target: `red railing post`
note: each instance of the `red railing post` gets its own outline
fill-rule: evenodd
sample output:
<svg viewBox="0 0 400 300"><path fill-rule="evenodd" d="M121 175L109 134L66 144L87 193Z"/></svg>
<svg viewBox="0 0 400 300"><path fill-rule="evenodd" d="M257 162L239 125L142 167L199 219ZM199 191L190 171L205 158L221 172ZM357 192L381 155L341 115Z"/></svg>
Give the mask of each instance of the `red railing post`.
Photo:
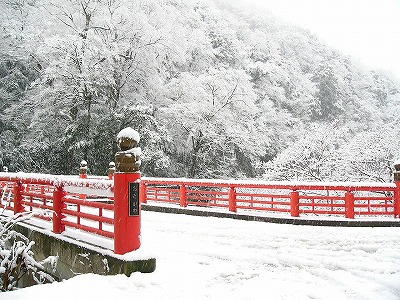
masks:
<svg viewBox="0 0 400 300"><path fill-rule="evenodd" d="M395 183L396 185L396 189L394 193L394 218L399 218L400 216L400 181L396 181Z"/></svg>
<svg viewBox="0 0 400 300"><path fill-rule="evenodd" d="M117 171L114 175L114 252L117 254L123 254L138 249L140 246L140 234L141 224L140 213L139 186L141 175L140 173L123 173Z"/></svg>
<svg viewBox="0 0 400 300"><path fill-rule="evenodd" d="M101 208L99 208L99 217L102 217L103 215L103 209ZM103 226L101 225L103 224L100 220L99 223L99 230L103 230Z"/></svg>
<svg viewBox="0 0 400 300"><path fill-rule="evenodd" d="M141 202L143 203L147 203L147 193L146 188L147 190L146 184L142 181L140 181L140 197L139 197Z"/></svg>
<svg viewBox="0 0 400 300"><path fill-rule="evenodd" d="M81 220L80 216L81 208L80 204L75 205L77 206L77 214L78 212L77 219L77 224L79 225L81 224ZM86 199L85 198L86 195L80 195L81 200L82 199Z"/></svg>
<svg viewBox="0 0 400 300"><path fill-rule="evenodd" d="M187 195L186 191L187 191L186 185L182 183L180 186L180 206L183 207L187 207L188 203Z"/></svg>
<svg viewBox="0 0 400 300"><path fill-rule="evenodd" d="M400 161L396 161L394 164L394 168L395 168L393 179L394 177L394 182L396 185L396 189L394 193L394 218L399 218L400 216Z"/></svg>
<svg viewBox="0 0 400 300"><path fill-rule="evenodd" d="M140 180L141 176L140 171L140 156L141 152L137 145L140 139L139 134L129 127L120 131L117 137L118 144L121 151L117 152L115 156L116 170L114 176L114 252L117 254L124 254L140 248L141 215L140 196Z"/></svg>
<svg viewBox="0 0 400 300"><path fill-rule="evenodd" d="M237 212L236 194L235 188L234 186L230 186L229 193L229 211L232 212Z"/></svg>
<svg viewBox="0 0 400 300"><path fill-rule="evenodd" d="M13 198L14 204L14 214L16 214L20 213L24 211L24 208L22 204L22 192L23 186L21 182L19 181L15 181L13 187L14 200Z"/></svg>
<svg viewBox="0 0 400 300"><path fill-rule="evenodd" d="M354 219L355 214L354 211L354 195L352 192L348 191L345 194L345 214L346 218Z"/></svg>
<svg viewBox="0 0 400 300"><path fill-rule="evenodd" d="M62 186L58 187L56 187L53 193L53 232L56 233L61 233L65 231L65 225L61 223L63 222L62 221L65 217L62 213L62 208L64 207L63 198L65 194L65 193Z"/></svg>
<svg viewBox="0 0 400 300"><path fill-rule="evenodd" d="M292 191L290 194L290 208L291 216L294 217L299 217L299 192L297 191Z"/></svg>

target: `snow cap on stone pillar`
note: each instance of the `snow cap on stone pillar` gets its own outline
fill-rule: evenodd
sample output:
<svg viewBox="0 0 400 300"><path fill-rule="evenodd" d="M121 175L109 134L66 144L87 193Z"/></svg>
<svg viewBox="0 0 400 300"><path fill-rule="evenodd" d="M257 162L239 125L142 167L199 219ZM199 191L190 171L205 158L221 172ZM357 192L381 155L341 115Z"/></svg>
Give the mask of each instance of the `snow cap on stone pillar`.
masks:
<svg viewBox="0 0 400 300"><path fill-rule="evenodd" d="M130 127L126 127L119 132L117 136L117 142L119 147L121 151L117 152L115 156L115 160L116 172L125 173L134 173L139 172L141 161L140 159L141 151L140 147L137 146L140 140L140 136L137 131Z"/></svg>
<svg viewBox="0 0 400 300"><path fill-rule="evenodd" d="M132 128L130 127L126 127L119 132L117 136L117 141L121 150L124 151L137 147L138 144L140 140L140 136L138 132Z"/></svg>
<svg viewBox="0 0 400 300"><path fill-rule="evenodd" d="M83 174L87 174L87 168L88 170L87 163L85 160L82 160L80 163L80 171L79 171L81 175Z"/></svg>

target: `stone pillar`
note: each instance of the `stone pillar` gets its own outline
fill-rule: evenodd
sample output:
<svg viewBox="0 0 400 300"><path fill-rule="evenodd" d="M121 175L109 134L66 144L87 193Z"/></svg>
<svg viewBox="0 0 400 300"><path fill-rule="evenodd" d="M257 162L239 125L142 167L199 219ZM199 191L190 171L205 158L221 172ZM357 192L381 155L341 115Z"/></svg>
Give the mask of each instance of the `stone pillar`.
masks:
<svg viewBox="0 0 400 300"><path fill-rule="evenodd" d="M110 162L109 165L108 169L107 174L109 178L109 179L113 179L115 171L115 164L114 162Z"/></svg>
<svg viewBox="0 0 400 300"><path fill-rule="evenodd" d="M84 160L82 160L80 164L79 177L80 178L87 178L87 171L88 167L87 166L87 162Z"/></svg>

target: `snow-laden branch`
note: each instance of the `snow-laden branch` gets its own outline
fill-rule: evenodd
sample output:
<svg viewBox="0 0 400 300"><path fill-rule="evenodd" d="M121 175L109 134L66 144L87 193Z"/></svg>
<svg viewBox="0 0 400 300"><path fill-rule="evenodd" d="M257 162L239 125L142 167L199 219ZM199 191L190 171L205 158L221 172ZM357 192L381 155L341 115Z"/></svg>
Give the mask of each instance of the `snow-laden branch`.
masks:
<svg viewBox="0 0 400 300"><path fill-rule="evenodd" d="M54 282L54 278L45 270L45 265L50 265L54 271L57 261L57 257L48 257L42 261L36 261L34 257L33 247L35 243L34 241L30 241L29 238L12 229L16 223L29 219L38 214L47 216L50 213L47 211L42 211L38 212L27 212L10 216L0 215L0 287L1 291L9 291L17 288L20 280L28 274L31 274L36 283Z"/></svg>

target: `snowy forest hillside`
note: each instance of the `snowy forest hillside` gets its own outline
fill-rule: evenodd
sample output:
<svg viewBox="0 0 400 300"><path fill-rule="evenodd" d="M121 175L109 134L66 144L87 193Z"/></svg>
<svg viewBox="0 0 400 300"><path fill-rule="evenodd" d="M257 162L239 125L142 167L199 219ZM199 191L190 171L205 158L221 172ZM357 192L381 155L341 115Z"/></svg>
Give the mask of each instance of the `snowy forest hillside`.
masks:
<svg viewBox="0 0 400 300"><path fill-rule="evenodd" d="M391 180L393 161L399 157L399 137L400 83L376 71L370 71L327 46L307 31L283 23L268 14L241 8L228 1L170 0L11 0L0 2L1 37L0 54L0 165L9 167L10 171L38 172L60 174L77 174L80 160L87 160L91 174L104 175L117 150L115 136L123 128L129 125L140 132L143 154L142 174L149 176L212 178L260 178L270 180Z"/></svg>

